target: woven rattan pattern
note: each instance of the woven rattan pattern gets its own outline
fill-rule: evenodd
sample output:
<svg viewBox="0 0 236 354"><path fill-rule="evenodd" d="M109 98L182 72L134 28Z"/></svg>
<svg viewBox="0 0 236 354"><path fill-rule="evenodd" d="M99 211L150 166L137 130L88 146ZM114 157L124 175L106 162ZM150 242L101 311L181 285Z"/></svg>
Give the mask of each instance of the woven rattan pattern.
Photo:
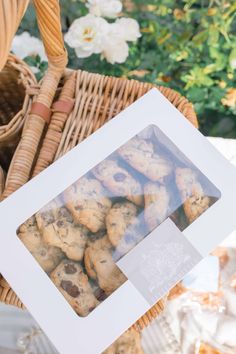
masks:
<svg viewBox="0 0 236 354"><path fill-rule="evenodd" d="M0 73L0 164L6 169L7 169L14 151L20 138L21 131L30 105L32 100L32 87L37 83L34 75L27 65L24 62L12 55L9 55L6 65Z"/></svg>

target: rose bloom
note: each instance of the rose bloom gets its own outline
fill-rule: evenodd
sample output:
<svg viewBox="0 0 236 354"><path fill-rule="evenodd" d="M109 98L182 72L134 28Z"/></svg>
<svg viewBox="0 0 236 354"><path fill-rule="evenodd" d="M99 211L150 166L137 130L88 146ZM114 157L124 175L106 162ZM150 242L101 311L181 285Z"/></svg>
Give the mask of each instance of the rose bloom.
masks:
<svg viewBox="0 0 236 354"><path fill-rule="evenodd" d="M102 57L104 57L109 63L113 64L117 63L120 64L125 62L129 54L129 48L127 43L121 38L114 38L111 36L110 38L106 38L104 49L102 53Z"/></svg>
<svg viewBox="0 0 236 354"><path fill-rule="evenodd" d="M102 16L110 18L115 18L121 12L122 8L122 2L118 0L88 0L86 5L88 8L90 13L97 16Z"/></svg>
<svg viewBox="0 0 236 354"><path fill-rule="evenodd" d="M93 54L101 54L101 57L106 59L111 64L119 63L124 63L129 55L129 49L127 41L136 41L141 35L139 29L139 25L137 21L129 18L124 18L118 19L113 23L109 23L104 19L91 14L80 18L74 21L69 29L68 33L65 36L66 43L71 47L75 49L76 55L80 58L86 58Z"/></svg>
<svg viewBox="0 0 236 354"><path fill-rule="evenodd" d="M12 43L12 50L19 58L23 59L27 57L28 56L32 56L39 55L42 61L47 61L47 59L42 41L39 39L30 35L28 32L23 32L22 34L18 35L15 36Z"/></svg>
<svg viewBox="0 0 236 354"><path fill-rule="evenodd" d="M93 53L97 54L102 52L104 40L104 36L108 35L109 28L109 24L105 19L89 14L88 15L75 20L72 24L69 30L65 36L65 41L70 47L75 48L76 53L79 58L84 58L88 57Z"/></svg>
<svg viewBox="0 0 236 354"><path fill-rule="evenodd" d="M140 29L139 25L137 21L131 18L120 18L115 21L115 23L111 24L112 28L112 32L126 41L135 41L139 38L141 37Z"/></svg>
<svg viewBox="0 0 236 354"><path fill-rule="evenodd" d="M129 49L127 41L136 41L141 35L139 29L139 25L137 21L130 18L120 18L122 19L117 19L115 23L110 24L109 36L106 37L104 43L104 48L102 52L102 57L104 57L109 63L113 64L117 63L120 64L125 62L129 54Z"/></svg>

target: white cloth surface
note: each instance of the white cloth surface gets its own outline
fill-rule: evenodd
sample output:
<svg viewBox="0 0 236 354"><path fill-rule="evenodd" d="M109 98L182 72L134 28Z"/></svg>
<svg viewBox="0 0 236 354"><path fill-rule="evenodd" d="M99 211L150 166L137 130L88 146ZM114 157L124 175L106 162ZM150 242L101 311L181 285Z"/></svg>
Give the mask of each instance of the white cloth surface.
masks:
<svg viewBox="0 0 236 354"><path fill-rule="evenodd" d="M5 305L0 303L0 347L12 349L16 349L17 340L20 334L29 331L29 328L35 324L35 323L31 316L27 311L23 311L14 307Z"/></svg>

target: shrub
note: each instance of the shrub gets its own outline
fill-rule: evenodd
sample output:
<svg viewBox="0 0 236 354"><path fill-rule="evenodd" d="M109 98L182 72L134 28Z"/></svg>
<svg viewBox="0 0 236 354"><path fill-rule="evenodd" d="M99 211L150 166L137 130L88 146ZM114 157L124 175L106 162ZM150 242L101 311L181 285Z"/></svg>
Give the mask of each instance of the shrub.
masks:
<svg viewBox="0 0 236 354"><path fill-rule="evenodd" d="M69 48L69 66L73 68L79 68L93 72L97 72L109 75L120 76L151 82L160 85L166 85L180 92L193 102L199 118L201 130L208 135L219 135L229 137L236 137L236 4L234 0L181 0L177 2L173 0L151 0L147 1L139 0L124 0L123 16L128 16L137 20L140 24L142 36L137 42L130 45L130 52L127 61L123 64L116 64L112 65L101 59L98 54L85 59L76 58L75 51ZM74 19L84 15L88 12L84 1L74 0L61 0L63 31L66 33ZM33 12L29 9L19 31L33 29L29 31L34 35L37 35Z"/></svg>

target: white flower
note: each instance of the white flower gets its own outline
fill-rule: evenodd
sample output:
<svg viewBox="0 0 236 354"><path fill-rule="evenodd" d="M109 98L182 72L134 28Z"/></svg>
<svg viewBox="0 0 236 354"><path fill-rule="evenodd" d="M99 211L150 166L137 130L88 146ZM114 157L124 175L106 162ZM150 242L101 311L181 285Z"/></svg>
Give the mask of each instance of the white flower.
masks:
<svg viewBox="0 0 236 354"><path fill-rule="evenodd" d="M139 25L137 21L131 18L119 18L121 19L117 19L116 22L111 25L113 33L115 33L126 41L135 41L140 37L141 37L140 29Z"/></svg>
<svg viewBox="0 0 236 354"><path fill-rule="evenodd" d="M232 69L236 69L236 59L232 59L230 63L230 65Z"/></svg>
<svg viewBox="0 0 236 354"><path fill-rule="evenodd" d="M127 41L136 41L141 36L137 21L129 18L123 18L118 20L114 23L108 23L104 18L96 16L92 14L87 14L89 15L80 18L74 21L69 29L68 33L65 36L65 40L69 46L75 49L76 55L80 58L86 58L93 54L101 54L101 57L106 59L110 64L126 62L129 52ZM97 0L90 0L91 3L100 2Z"/></svg>
<svg viewBox="0 0 236 354"><path fill-rule="evenodd" d="M86 5L88 8L90 13L97 16L102 16L110 18L114 18L121 12L122 8L122 2L118 0L87 0L87 4Z"/></svg>
<svg viewBox="0 0 236 354"><path fill-rule="evenodd" d="M43 45L42 41L39 39L30 35L28 32L23 32L23 33L14 37L12 45L12 50L16 56L17 56L22 59L26 58L28 56L32 56L39 55L42 61L47 61L47 59Z"/></svg>
<svg viewBox="0 0 236 354"><path fill-rule="evenodd" d="M104 48L102 52L102 57L104 57L108 62L112 64L119 63L124 63L129 55L129 49L127 41L136 41L141 35L139 30L139 26L137 21L130 18L120 18L114 23L110 24L109 36L105 37L104 42Z"/></svg>
<svg viewBox="0 0 236 354"><path fill-rule="evenodd" d="M104 44L104 49L102 53L102 57L106 59L109 63L113 64L117 63L120 64L125 62L129 54L129 48L127 43L123 39L115 37L109 36L111 37L107 38Z"/></svg>
<svg viewBox="0 0 236 354"><path fill-rule="evenodd" d="M232 69L235 70L236 68L236 48L232 49L232 50L229 57L229 62Z"/></svg>
<svg viewBox="0 0 236 354"><path fill-rule="evenodd" d="M65 36L65 41L70 47L75 48L76 53L79 58L84 58L88 57L93 53L97 54L102 52L104 40L104 36L108 35L109 27L109 23L105 19L89 14L87 15L75 20L72 24L69 30Z"/></svg>

